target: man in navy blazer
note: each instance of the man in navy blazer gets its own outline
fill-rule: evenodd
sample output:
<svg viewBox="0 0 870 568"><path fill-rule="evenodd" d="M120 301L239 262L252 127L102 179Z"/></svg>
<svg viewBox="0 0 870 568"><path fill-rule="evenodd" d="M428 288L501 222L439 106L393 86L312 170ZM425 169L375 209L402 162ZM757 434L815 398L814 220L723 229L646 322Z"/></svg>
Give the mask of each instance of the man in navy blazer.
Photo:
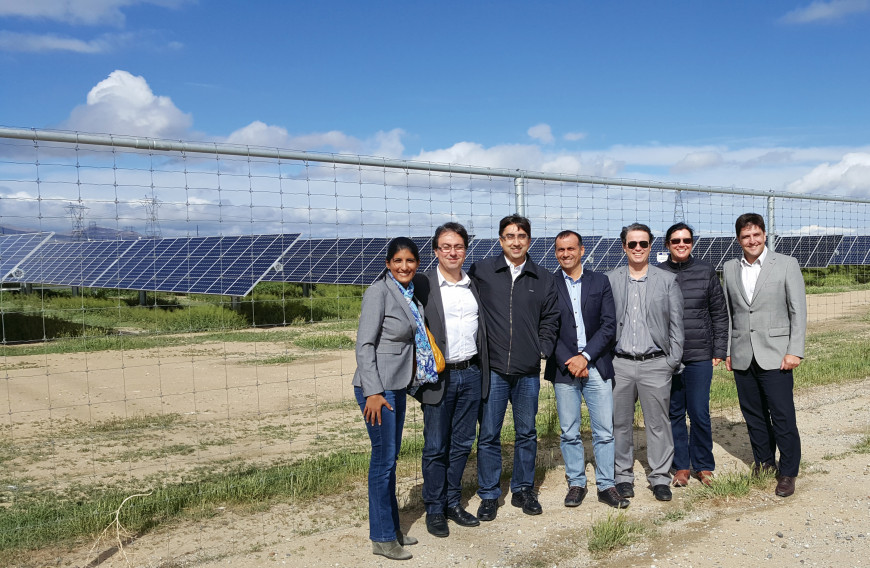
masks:
<svg viewBox="0 0 870 568"><path fill-rule="evenodd" d="M614 377L611 348L616 332L615 306L608 277L583 268L582 261L585 251L581 235L566 229L555 237L555 254L561 268L555 272L560 328L554 355L547 360L545 379L553 381L561 430L560 444L569 488L564 503L568 507L579 507L588 491L585 471L584 448L580 434L581 412L581 398L585 399L591 423L598 500L612 507L625 508L631 503L615 490L612 381Z"/></svg>
<svg viewBox="0 0 870 568"><path fill-rule="evenodd" d="M438 266L414 278L415 294L424 305L426 323L447 363L437 382L424 384L412 395L422 403L424 444L422 455L423 499L426 511L427 531L434 536L445 537L449 535L448 519L461 526L469 527L479 525L479 520L461 506L462 477L475 437L480 404L488 396L490 380L485 320L480 313L480 299L477 286L462 269L466 256L469 238L466 229L460 223L450 222L437 227L432 243Z"/></svg>

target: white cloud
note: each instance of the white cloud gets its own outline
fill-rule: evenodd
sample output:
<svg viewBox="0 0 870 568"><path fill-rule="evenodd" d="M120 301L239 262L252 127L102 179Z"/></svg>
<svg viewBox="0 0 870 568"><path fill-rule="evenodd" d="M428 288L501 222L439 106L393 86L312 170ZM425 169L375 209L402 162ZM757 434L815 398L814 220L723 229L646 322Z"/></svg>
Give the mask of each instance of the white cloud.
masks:
<svg viewBox="0 0 870 568"><path fill-rule="evenodd" d="M224 140L228 143L275 148L282 148L306 151L327 150L338 153L353 153L392 158L400 158L404 150L404 146L401 141L404 131L400 129L377 132L371 139L361 140L338 131L315 133L293 136L283 127L266 124L260 121L255 121L250 124L233 132Z"/></svg>
<svg viewBox="0 0 870 568"><path fill-rule="evenodd" d="M720 165L724 162L722 156L719 152L711 151L702 151L698 152L692 152L688 154L669 169L673 173L681 173L712 168Z"/></svg>
<svg viewBox="0 0 870 568"><path fill-rule="evenodd" d="M804 24L808 23L838 21L844 19L847 15L870 11L870 0L836 0L824 1L818 0L805 7L795 9L787 13L782 19L785 23L796 24Z"/></svg>
<svg viewBox="0 0 870 568"><path fill-rule="evenodd" d="M169 97L155 95L143 77L133 75L126 71L116 70L111 73L108 78L99 83L88 92L86 104L75 107L68 118L61 127L73 130L166 138L180 138L188 134L192 121L191 115L183 112L177 108Z"/></svg>
<svg viewBox="0 0 870 568"><path fill-rule="evenodd" d="M191 0L0 0L0 16L10 16L23 18L52 20L75 25L104 25L123 26L126 19L121 9L139 4L149 4L169 8L177 8Z"/></svg>
<svg viewBox="0 0 870 568"><path fill-rule="evenodd" d="M533 126L528 129L527 134L532 138L540 141L545 144L552 144L554 141L554 137L551 128L548 124L543 123Z"/></svg>
<svg viewBox="0 0 870 568"><path fill-rule="evenodd" d="M12 32L0 30L0 50L15 52L48 52L63 51L88 54L103 53L111 50L115 46L125 42L129 38L129 34L109 34L103 35L96 39L86 40L60 36L53 34L36 34Z"/></svg>
<svg viewBox="0 0 870 568"><path fill-rule="evenodd" d="M569 132L565 134L564 133L563 138L567 141L578 141L586 138L587 134L583 132Z"/></svg>
<svg viewBox="0 0 870 568"><path fill-rule="evenodd" d="M838 163L824 163L817 166L810 172L798 179L787 185L789 191L804 193L822 192L837 195L850 195L865 194L870 192L870 153L858 152L845 154Z"/></svg>

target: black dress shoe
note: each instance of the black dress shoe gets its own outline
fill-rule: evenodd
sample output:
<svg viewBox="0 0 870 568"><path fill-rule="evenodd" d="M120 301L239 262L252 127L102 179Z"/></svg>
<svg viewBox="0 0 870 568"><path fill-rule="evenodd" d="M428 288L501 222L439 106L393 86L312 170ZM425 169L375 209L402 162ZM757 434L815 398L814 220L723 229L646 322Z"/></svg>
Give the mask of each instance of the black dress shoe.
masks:
<svg viewBox="0 0 870 568"><path fill-rule="evenodd" d="M512 494L511 504L516 507L522 508L523 513L530 515L537 515L542 513L542 509L531 487L523 487L521 490Z"/></svg>
<svg viewBox="0 0 870 568"><path fill-rule="evenodd" d="M461 505L458 505L453 507L448 507L445 511L446 518L461 526L470 527L478 526L480 522L477 517L466 511Z"/></svg>
<svg viewBox="0 0 870 568"><path fill-rule="evenodd" d="M608 505L609 506L615 508L628 508L631 502L626 498L621 496L615 487L611 487L598 493L598 501Z"/></svg>
<svg viewBox="0 0 870 568"><path fill-rule="evenodd" d="M564 505L567 507L576 507L582 504L583 501L588 492L587 487L575 486L569 486L569 489L564 501Z"/></svg>
<svg viewBox="0 0 870 568"><path fill-rule="evenodd" d="M633 498L635 495L633 488L633 484L629 482L624 482L620 483L616 483L615 487L620 496L624 498Z"/></svg>
<svg viewBox="0 0 870 568"><path fill-rule="evenodd" d="M654 485L652 489L655 499L659 501L671 501L672 497L672 493L668 484L660 484L658 485Z"/></svg>
<svg viewBox="0 0 870 568"><path fill-rule="evenodd" d="M481 521L491 521L495 519L497 515L498 503L498 499L482 499L477 512L477 518Z"/></svg>
<svg viewBox="0 0 870 568"><path fill-rule="evenodd" d="M440 513L432 514L426 513L426 523L427 531L434 536L439 537L445 537L449 536L449 529L445 515Z"/></svg>
<svg viewBox="0 0 870 568"><path fill-rule="evenodd" d="M795 491L795 482L796 478L791 476L777 476L777 485L775 490L775 494L780 497L787 497L792 495Z"/></svg>

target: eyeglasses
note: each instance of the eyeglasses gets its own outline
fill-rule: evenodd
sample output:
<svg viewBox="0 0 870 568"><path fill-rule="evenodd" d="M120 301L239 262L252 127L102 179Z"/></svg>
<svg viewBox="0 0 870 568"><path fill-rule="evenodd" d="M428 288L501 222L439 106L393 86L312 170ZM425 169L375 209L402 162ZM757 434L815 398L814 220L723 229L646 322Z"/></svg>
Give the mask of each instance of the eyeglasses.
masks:
<svg viewBox="0 0 870 568"><path fill-rule="evenodd" d="M529 239L529 235L524 233L516 234L506 234L499 237L503 240L510 242L516 241L523 242Z"/></svg>
<svg viewBox="0 0 870 568"><path fill-rule="evenodd" d="M462 244L452 245L448 245L444 244L446 245L441 245L437 247L441 252L446 254L452 251L456 251L454 252L460 253L466 250L466 246Z"/></svg>
<svg viewBox="0 0 870 568"><path fill-rule="evenodd" d="M694 238L691 237L687 238L673 238L669 240L670 244L675 245L677 245L681 243L684 244L691 244L693 243L693 239Z"/></svg>
<svg viewBox="0 0 870 568"><path fill-rule="evenodd" d="M650 246L650 242L648 241L629 241L627 244L628 249L634 249L639 245L641 249L645 249Z"/></svg>

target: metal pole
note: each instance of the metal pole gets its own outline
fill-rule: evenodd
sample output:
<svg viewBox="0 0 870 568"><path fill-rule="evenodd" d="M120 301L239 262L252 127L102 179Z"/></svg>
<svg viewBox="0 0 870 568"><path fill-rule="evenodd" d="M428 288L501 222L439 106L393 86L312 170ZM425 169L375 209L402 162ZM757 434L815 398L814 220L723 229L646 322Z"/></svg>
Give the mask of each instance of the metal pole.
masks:
<svg viewBox="0 0 870 568"><path fill-rule="evenodd" d="M516 214L526 217L525 208L525 179L521 177L514 179L515 192Z"/></svg>
<svg viewBox="0 0 870 568"><path fill-rule="evenodd" d="M771 252L775 252L775 198L772 194L767 200L768 209L767 238L767 247Z"/></svg>
<svg viewBox="0 0 870 568"><path fill-rule="evenodd" d="M34 129L9 128L0 126L0 138L28 140L35 142L55 142L75 144L88 144L146 150L186 152L280 159L394 168L454 174L458 173L516 179L519 174L525 179L622 187L631 187L720 194L757 196L766 194L758 190L743 188L696 185L538 172L512 169L478 167L362 156L299 151L232 144L186 142L128 136L108 135ZM870 199L770 191L767 195L786 198L857 203L870 203Z"/></svg>

